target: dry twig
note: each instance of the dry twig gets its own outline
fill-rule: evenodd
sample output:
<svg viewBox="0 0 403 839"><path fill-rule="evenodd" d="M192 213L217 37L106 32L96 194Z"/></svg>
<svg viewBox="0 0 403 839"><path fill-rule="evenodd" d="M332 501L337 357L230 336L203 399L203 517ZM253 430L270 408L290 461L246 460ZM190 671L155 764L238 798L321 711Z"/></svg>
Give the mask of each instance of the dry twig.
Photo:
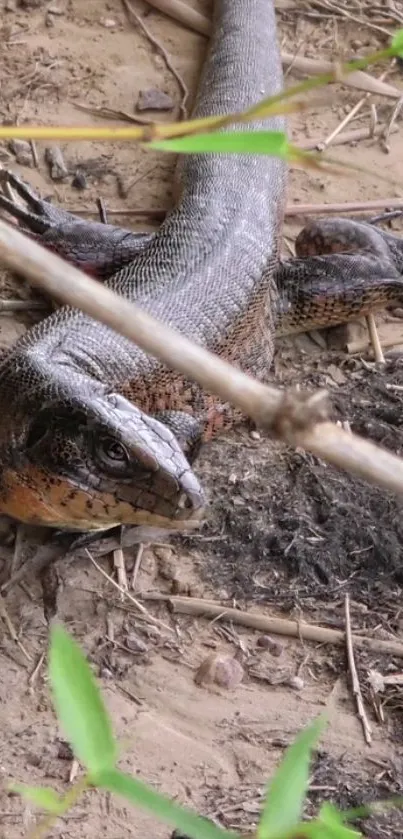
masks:
<svg viewBox="0 0 403 839"><path fill-rule="evenodd" d="M256 424L294 447L302 448L324 460L378 485L397 492L403 492L403 460L372 443L357 436L348 434L327 420L327 396L324 391L305 393L301 391L284 391L263 384L155 318L136 304L116 294L110 289L94 280L26 236L16 228L0 220L0 259L8 268L25 276L35 285L45 289L49 295L83 311L104 323L139 346L146 352L160 359L171 368L198 382L205 391L216 394L225 402L231 403L254 420Z"/></svg>
<svg viewBox="0 0 403 839"><path fill-rule="evenodd" d="M128 586L126 570L125 565L124 554L121 548L114 550L113 555L114 568L116 569L117 575L117 580L120 588L122 592L122 597L123 599L128 590Z"/></svg>
<svg viewBox="0 0 403 839"><path fill-rule="evenodd" d="M365 711L361 689L355 663L351 627L349 604L349 595L346 593L345 602L346 641L348 663L351 679L353 692L357 708L357 712L363 728L365 740L369 746L372 742L372 730Z"/></svg>
<svg viewBox="0 0 403 839"><path fill-rule="evenodd" d="M203 35L208 36L211 30L211 23L208 18L200 14L195 14L191 8L178 0L146 0L149 5L158 9L187 27ZM342 85L351 86L369 92L398 99L401 95L401 91L394 87L378 80L363 71L354 71L342 79ZM282 52L281 56L284 66L292 64L293 68L301 72L314 75L334 71L334 64L330 61L320 60L297 56Z"/></svg>
<svg viewBox="0 0 403 839"><path fill-rule="evenodd" d="M385 359L382 348L374 316L373 314L369 314L366 318L366 322L370 339L371 344L373 349L375 362L379 364L385 364Z"/></svg>
<svg viewBox="0 0 403 839"><path fill-rule="evenodd" d="M391 197L383 199L376 199L368 201L360 201L333 203L305 204L290 204L285 208L285 217L293 217L313 215L344 214L358 214L362 215L370 213L374 210L389 208L394 208L403 210L403 200L395 197ZM123 208L108 208L108 215L113 216L144 217L148 216L159 220L165 218L170 209L161 208L155 209ZM75 215L94 215L94 210L90 208L77 207L65 208L69 212Z"/></svg>
<svg viewBox="0 0 403 839"><path fill-rule="evenodd" d="M195 616L225 620L266 633L271 633L324 644L344 645L346 636L343 631L301 622L269 617L260 613L253 613L224 606L220 603L195 598L164 595L148 595L144 599L151 601L167 602L173 612ZM403 658L403 643L398 641L377 639L354 634L353 640L355 647L378 653Z"/></svg>
<svg viewBox="0 0 403 839"><path fill-rule="evenodd" d="M187 113L186 108L186 104L188 96L188 89L182 77L173 64L170 57L160 41L153 36L141 17L137 13L132 6L129 0L121 0L129 17L133 19L142 30L151 44L160 52L168 69L172 74L176 80L181 91L182 97L180 104L180 112L183 119L186 119Z"/></svg>
<svg viewBox="0 0 403 839"><path fill-rule="evenodd" d="M209 19L195 10L189 5L184 3L179 0L147 0L148 4L154 8L170 17L177 22L194 31L199 34L208 36L211 28Z"/></svg>
<svg viewBox="0 0 403 839"><path fill-rule="evenodd" d="M353 107L344 118L323 142L318 147L321 151L326 149L331 145L335 145L337 139L343 130L359 112L363 106L370 98L372 94L367 92ZM378 80L383 83L388 71L385 71ZM370 136L374 136L376 125L370 127Z"/></svg>
<svg viewBox="0 0 403 839"><path fill-rule="evenodd" d="M79 110L101 118L120 120L126 122L144 125L150 125L150 119L137 115L131 114L122 110L118 110L105 106L92 106L82 103L74 102L74 107Z"/></svg>
<svg viewBox="0 0 403 839"><path fill-rule="evenodd" d="M373 125L371 124L366 127L344 132L332 138L332 145L342 145L350 143L355 143L361 140L371 139L379 136L384 143L387 129L384 125ZM301 140L298 144L300 148L307 150L316 149L320 151L323 144L321 139L310 139L308 140ZM398 131L398 127L394 124L388 135Z"/></svg>
<svg viewBox="0 0 403 839"><path fill-rule="evenodd" d="M359 214L366 214L378 209L403 209L403 199L391 197L390 198L378 199L363 201L346 202L323 204L289 204L284 214L288 217L315 215L341 214L341 215L358 213Z"/></svg>
<svg viewBox="0 0 403 839"><path fill-rule="evenodd" d="M0 595L0 618L2 618L7 628L11 638L18 647L26 659L30 662L33 660L19 639L17 633L6 608L3 598Z"/></svg>
<svg viewBox="0 0 403 839"><path fill-rule="evenodd" d="M96 561L88 549L85 549L85 553L91 562L100 573L126 598L130 601L141 614L146 621L158 627L163 628L171 633L174 631L166 624L153 617L148 611L137 599L133 597L127 589L123 589L110 575L108 575Z"/></svg>
<svg viewBox="0 0 403 839"><path fill-rule="evenodd" d="M141 564L143 554L145 546L145 543L140 543L138 546L136 557L132 574L131 587L134 592L136 589L137 578Z"/></svg>

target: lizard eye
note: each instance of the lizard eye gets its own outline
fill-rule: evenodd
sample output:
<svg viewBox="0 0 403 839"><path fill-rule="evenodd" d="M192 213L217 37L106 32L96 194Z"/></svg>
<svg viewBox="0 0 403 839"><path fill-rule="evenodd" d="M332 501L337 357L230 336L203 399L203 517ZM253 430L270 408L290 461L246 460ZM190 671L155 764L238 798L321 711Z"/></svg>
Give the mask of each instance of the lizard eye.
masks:
<svg viewBox="0 0 403 839"><path fill-rule="evenodd" d="M113 438L107 436L100 439L97 445L97 452L101 460L103 460L106 465L126 465L129 461L129 456L124 446Z"/></svg>

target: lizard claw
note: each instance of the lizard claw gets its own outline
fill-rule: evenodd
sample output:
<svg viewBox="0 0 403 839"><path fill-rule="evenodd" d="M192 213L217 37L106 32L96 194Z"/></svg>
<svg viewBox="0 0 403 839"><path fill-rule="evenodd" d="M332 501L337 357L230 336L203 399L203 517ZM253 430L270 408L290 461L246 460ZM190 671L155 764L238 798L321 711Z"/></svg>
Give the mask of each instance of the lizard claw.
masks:
<svg viewBox="0 0 403 839"><path fill-rule="evenodd" d="M120 270L135 259L152 241L152 233L137 233L110 225L83 219L54 205L50 201L40 198L35 191L16 175L8 170L0 170L0 185L4 191L0 193L0 208L6 211L20 223L27 234L38 241L45 247L96 278L103 280ZM25 201L25 207L19 200Z"/></svg>
<svg viewBox="0 0 403 839"><path fill-rule="evenodd" d="M51 229L62 224L70 223L76 218L71 214L55 206L49 201L40 198L36 192L20 178L9 170L0 169L0 181L3 191L0 195L0 208L5 210L24 225L27 231L37 236L42 236ZM25 207L14 196L13 191L26 203Z"/></svg>

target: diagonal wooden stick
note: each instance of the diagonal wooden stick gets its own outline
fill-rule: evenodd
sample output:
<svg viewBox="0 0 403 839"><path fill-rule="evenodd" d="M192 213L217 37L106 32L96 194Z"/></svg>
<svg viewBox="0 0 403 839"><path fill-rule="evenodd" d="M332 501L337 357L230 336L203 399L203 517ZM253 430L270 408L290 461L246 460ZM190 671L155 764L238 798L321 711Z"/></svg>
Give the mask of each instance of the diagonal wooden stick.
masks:
<svg viewBox="0 0 403 839"><path fill-rule="evenodd" d="M53 254L12 226L0 220L0 261L10 269L27 278L57 300L78 308L111 327L169 366L196 381L207 391L217 394L223 401L232 403L263 428L292 446L308 450L320 458L378 485L403 494L403 460L366 440L346 432L327 420L326 394L322 391L307 394L283 391L263 384L156 319L137 305L118 295Z"/></svg>
<svg viewBox="0 0 403 839"><path fill-rule="evenodd" d="M325 644L344 645L346 641L346 635L343 631L298 621L285 619L254 612L228 607L218 602L182 596L151 594L142 594L145 601L166 602L174 614L183 614L227 621L264 632ZM403 643L393 639L387 640L355 634L352 638L355 647L379 654L390 655L403 658Z"/></svg>

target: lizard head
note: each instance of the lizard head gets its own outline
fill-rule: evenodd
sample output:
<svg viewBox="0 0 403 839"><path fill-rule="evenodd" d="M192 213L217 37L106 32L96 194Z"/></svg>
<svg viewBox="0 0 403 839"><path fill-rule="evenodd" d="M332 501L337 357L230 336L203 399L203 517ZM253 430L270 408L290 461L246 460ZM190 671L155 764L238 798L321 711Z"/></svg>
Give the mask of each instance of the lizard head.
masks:
<svg viewBox="0 0 403 839"><path fill-rule="evenodd" d="M204 503L203 492L176 437L166 425L147 415L118 394L92 393L75 398L47 401L25 422L13 436L12 453L0 479L0 511L26 523L46 525L63 529L84 531L104 529L118 525L148 525L152 527L181 530L197 526L202 519Z"/></svg>

